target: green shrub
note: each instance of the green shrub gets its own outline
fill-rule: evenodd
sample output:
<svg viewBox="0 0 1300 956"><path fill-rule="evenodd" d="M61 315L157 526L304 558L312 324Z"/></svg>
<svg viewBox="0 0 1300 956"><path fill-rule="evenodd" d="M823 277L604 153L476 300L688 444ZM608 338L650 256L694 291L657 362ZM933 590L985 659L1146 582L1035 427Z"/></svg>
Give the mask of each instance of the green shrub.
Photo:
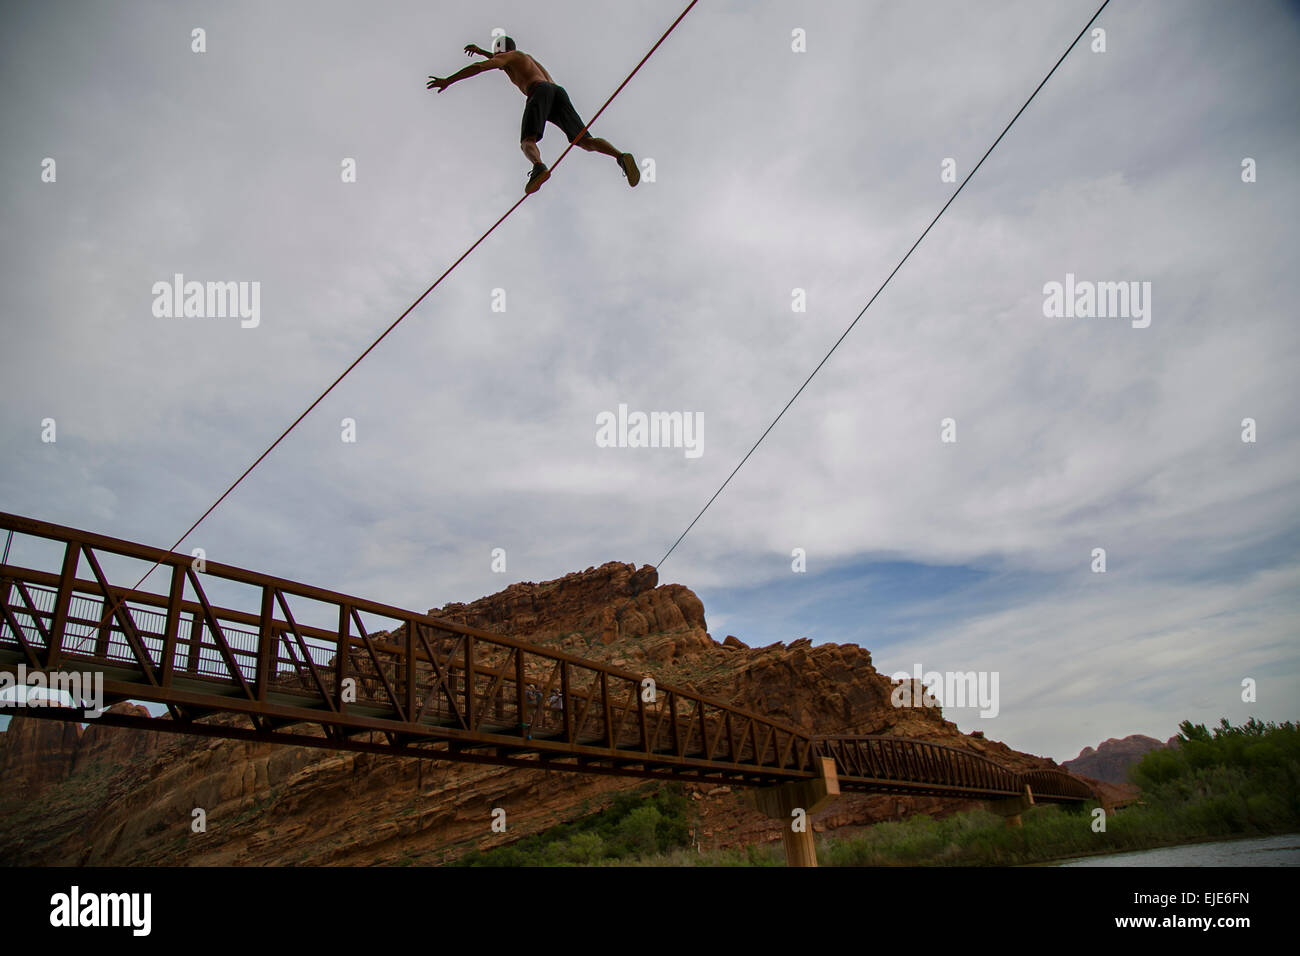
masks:
<svg viewBox="0 0 1300 956"><path fill-rule="evenodd" d="M690 806L679 784L650 784L633 791L617 794L603 810L554 827L506 846L482 851L471 849L456 862L463 866L504 866L589 865L627 860L641 860L689 846L691 829Z"/></svg>
<svg viewBox="0 0 1300 956"><path fill-rule="evenodd" d="M647 805L636 808L619 822L617 831L623 855L644 856L654 854L660 850L656 830L663 817L654 805Z"/></svg>

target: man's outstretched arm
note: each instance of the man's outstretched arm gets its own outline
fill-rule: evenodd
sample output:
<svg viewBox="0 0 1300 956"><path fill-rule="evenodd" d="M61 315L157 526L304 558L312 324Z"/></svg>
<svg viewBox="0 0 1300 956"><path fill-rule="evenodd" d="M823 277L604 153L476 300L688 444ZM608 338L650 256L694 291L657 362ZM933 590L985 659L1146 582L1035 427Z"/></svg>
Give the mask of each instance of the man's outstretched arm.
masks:
<svg viewBox="0 0 1300 956"><path fill-rule="evenodd" d="M494 55L492 52L485 50L477 45L472 43L467 45L464 49L467 55L479 55L488 58L492 57Z"/></svg>
<svg viewBox="0 0 1300 956"><path fill-rule="evenodd" d="M501 66L490 59L482 62L471 64L447 78L440 78L430 75L428 79L427 89L437 89L441 92L454 83L486 71L497 69Z"/></svg>

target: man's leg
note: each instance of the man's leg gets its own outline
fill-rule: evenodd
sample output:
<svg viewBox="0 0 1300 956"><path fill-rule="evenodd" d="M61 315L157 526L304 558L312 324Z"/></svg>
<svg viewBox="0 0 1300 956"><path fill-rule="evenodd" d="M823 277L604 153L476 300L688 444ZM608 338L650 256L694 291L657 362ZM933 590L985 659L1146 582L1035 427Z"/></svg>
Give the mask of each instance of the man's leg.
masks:
<svg viewBox="0 0 1300 956"><path fill-rule="evenodd" d="M537 143L544 136L546 119L550 109L553 95L553 88L551 84L536 84L528 97L522 118L520 139L521 149L533 166L525 187L525 194L532 194L549 178L549 172L542 162Z"/></svg>
<svg viewBox="0 0 1300 956"><path fill-rule="evenodd" d="M535 137L521 140L521 149L525 155L532 163L532 170L525 187L525 193L530 194L536 191L549 177L549 171L541 159L541 155Z"/></svg>
<svg viewBox="0 0 1300 956"><path fill-rule="evenodd" d="M639 181L640 175L635 160L630 153L621 152L607 140L594 136L589 133L584 134L575 142L572 137L580 135L585 125L569 99L566 91L561 87L556 87L554 91L555 101L548 119L562 129L574 145L586 151L599 153L615 158L628 180L630 186L635 186Z"/></svg>
<svg viewBox="0 0 1300 956"><path fill-rule="evenodd" d="M622 152L605 139L592 136L588 134L578 141L575 145L589 152L597 152L615 158L628 180L630 186L636 186L640 179L639 169L633 156L629 153Z"/></svg>
<svg viewBox="0 0 1300 956"><path fill-rule="evenodd" d="M584 150L598 152L616 158L621 156L623 153L606 140L588 134L580 140L574 145Z"/></svg>

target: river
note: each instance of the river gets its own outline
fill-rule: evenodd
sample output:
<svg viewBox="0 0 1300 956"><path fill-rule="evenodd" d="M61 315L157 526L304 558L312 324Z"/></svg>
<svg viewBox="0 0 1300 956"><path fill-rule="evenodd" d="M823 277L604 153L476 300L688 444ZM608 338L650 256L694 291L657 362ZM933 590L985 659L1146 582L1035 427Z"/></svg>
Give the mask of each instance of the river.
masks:
<svg viewBox="0 0 1300 956"><path fill-rule="evenodd" d="M1077 867L1236 866L1251 867L1300 866L1300 833L1275 836L1191 844L1115 854L1099 855L1065 861L1057 865Z"/></svg>

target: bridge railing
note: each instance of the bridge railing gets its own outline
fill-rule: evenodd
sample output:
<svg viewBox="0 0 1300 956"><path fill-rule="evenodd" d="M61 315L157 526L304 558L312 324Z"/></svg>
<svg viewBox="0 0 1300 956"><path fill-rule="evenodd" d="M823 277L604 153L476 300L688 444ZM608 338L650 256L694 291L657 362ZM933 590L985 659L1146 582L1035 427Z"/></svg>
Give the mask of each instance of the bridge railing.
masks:
<svg viewBox="0 0 1300 956"><path fill-rule="evenodd" d="M1063 771L1046 769L1018 772L1010 770L980 754L937 743L879 735L818 736L813 740L814 753L834 758L841 788L880 790L941 795L947 792L996 796L1018 796L1028 784L1035 799L1072 801L1093 799L1093 792L1083 781Z"/></svg>
<svg viewBox="0 0 1300 956"><path fill-rule="evenodd" d="M1020 774L1022 780L1029 785L1036 798L1051 799L1066 799L1082 801L1097 800L1101 802L1100 796L1083 780L1069 772L1047 768L1024 771Z"/></svg>

